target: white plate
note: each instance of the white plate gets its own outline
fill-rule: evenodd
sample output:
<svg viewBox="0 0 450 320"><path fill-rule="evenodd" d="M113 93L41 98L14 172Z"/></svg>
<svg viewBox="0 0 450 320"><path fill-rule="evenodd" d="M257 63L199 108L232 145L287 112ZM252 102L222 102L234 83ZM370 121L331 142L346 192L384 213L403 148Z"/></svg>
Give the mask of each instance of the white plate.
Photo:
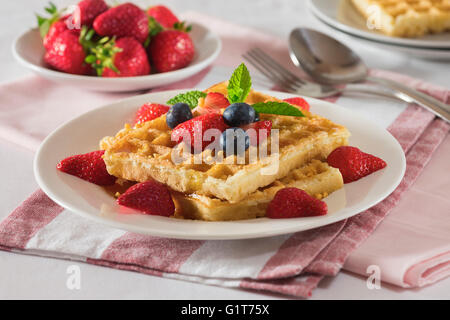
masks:
<svg viewBox="0 0 450 320"><path fill-rule="evenodd" d="M404 38L392 37L385 35L374 29L372 30L367 27L366 19L362 16L352 4L350 0L310 0L309 6L315 16L324 22L343 32L350 34L357 37L388 44L399 46L404 46L425 49L446 49L450 50L450 32L432 35L428 35L418 38Z"/></svg>
<svg viewBox="0 0 450 320"><path fill-rule="evenodd" d="M217 34L214 33L202 25L196 23L192 23L192 31L190 32L196 51L194 58L190 65L182 69L170 72L135 77L113 78L105 78L93 76L74 75L53 70L45 66L43 59L45 50L42 43L42 40L37 29L32 29L18 37L13 44L13 54L17 61L34 72L50 80L56 81L62 84L71 85L90 90L114 92L135 91L157 87L185 79L197 73L205 68L213 62L217 57L221 50L221 41Z"/></svg>
<svg viewBox="0 0 450 320"><path fill-rule="evenodd" d="M349 40L353 40L357 39L359 44L360 43L371 46L375 46L377 49L384 50L391 52L395 52L412 57L422 58L425 59L443 61L450 60L450 49L445 50L443 49L433 49L395 45L383 42L374 41L366 38L361 38L337 29L323 21L318 18L325 28L330 31L331 35L340 41L345 43Z"/></svg>
<svg viewBox="0 0 450 320"><path fill-rule="evenodd" d="M355 182L348 184L325 199L330 211L326 216L288 219L272 219L264 218L226 222L211 222L173 219L159 216L152 216L135 213L123 214L123 207L118 206L113 197L100 187L56 170L56 164L67 156L89 152L98 149L98 142L102 137L115 134L126 122L130 122L139 106L147 102L164 103L169 98L181 92L180 90L146 94L133 97L96 109L78 117L61 126L46 138L37 152L34 163L35 176L39 185L48 196L60 205L82 216L106 225L139 233L172 238L193 239L236 239L266 237L310 229L329 224L353 216L378 203L390 194L401 181L406 167L404 154L398 142L384 129L349 110L334 104L310 98L306 98L311 105L312 112L319 114L347 127L352 134L350 144L384 159L389 164L386 168ZM293 97L286 93L266 91L268 94L282 98Z"/></svg>

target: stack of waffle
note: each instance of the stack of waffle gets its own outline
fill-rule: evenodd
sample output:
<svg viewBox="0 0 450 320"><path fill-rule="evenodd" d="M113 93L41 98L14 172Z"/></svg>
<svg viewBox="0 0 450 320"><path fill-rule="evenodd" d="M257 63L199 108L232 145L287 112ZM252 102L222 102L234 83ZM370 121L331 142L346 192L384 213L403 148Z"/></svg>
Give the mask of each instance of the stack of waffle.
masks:
<svg viewBox="0 0 450 320"><path fill-rule="evenodd" d="M254 161L248 161L250 153L258 154L258 148L266 147L270 151L270 139L264 144L252 146L247 150L244 162L240 163L235 155L226 156L221 162L216 162L209 148L202 152L200 159L209 159L197 164L190 158L180 163L173 161L172 152L180 146L171 141L171 129L166 125L165 116L132 127L127 125L113 137L104 137L100 143L101 149L105 150L104 159L109 173L123 179L140 182L153 179L163 183L173 190L173 196L176 203L176 217L214 221L247 219L265 216L266 207L277 191L285 187L297 187L318 198L323 198L332 192L342 187L343 183L339 170L328 166L325 160L329 153L336 148L347 144L349 133L345 127L335 124L329 120L305 111L305 117L297 117L260 114L261 120L272 120L272 130L278 129L279 135L278 153L274 154L268 152L267 156L258 158ZM245 101L250 104L278 99L252 90ZM226 94L227 83L221 83L206 90ZM276 170L270 169L276 160Z"/></svg>
<svg viewBox="0 0 450 320"><path fill-rule="evenodd" d="M416 37L431 33L439 33L450 30L450 0L352 0L352 2L361 14L375 23L380 30L387 35L399 37Z"/></svg>

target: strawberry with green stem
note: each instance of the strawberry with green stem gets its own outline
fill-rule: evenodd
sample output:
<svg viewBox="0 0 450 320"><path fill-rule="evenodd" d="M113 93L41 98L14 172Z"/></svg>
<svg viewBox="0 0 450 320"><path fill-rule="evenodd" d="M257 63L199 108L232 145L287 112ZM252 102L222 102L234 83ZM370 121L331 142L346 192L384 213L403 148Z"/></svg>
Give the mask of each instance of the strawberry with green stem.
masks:
<svg viewBox="0 0 450 320"><path fill-rule="evenodd" d="M96 71L98 76L107 77L125 77L146 75L150 73L150 66L145 49L136 39L129 37L125 37L117 39L115 38L103 37L94 46L90 48L90 54L87 56L85 61L93 67ZM92 36L88 37L89 40Z"/></svg>

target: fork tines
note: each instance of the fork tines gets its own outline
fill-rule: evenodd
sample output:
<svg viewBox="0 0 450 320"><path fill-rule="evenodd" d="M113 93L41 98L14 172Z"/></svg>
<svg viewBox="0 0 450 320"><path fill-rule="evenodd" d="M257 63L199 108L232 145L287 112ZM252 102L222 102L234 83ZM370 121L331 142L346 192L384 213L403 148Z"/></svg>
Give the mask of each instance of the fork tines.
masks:
<svg viewBox="0 0 450 320"><path fill-rule="evenodd" d="M294 91L306 83L294 74L285 68L272 58L269 55L259 48L253 48L243 55L244 58L259 71L270 80L284 89L288 91Z"/></svg>

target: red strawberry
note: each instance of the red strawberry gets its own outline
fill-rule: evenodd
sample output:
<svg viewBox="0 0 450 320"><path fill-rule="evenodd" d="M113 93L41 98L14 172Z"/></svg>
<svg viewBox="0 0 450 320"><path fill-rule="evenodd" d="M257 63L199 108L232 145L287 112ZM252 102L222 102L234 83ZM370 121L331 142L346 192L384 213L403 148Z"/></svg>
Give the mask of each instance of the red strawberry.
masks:
<svg viewBox="0 0 450 320"><path fill-rule="evenodd" d="M213 113L209 113L194 118L180 124L173 129L171 136L172 141L179 143L183 141L184 135L189 135L190 139L190 143L192 147L196 150L200 150L200 140L201 142L201 150L203 150L209 145L215 141L215 137L208 141L203 140L204 134L208 129L218 129L221 133L228 127L225 123L222 115Z"/></svg>
<svg viewBox="0 0 450 320"><path fill-rule="evenodd" d="M160 183L153 181L147 181L135 185L131 187L117 199L117 203L120 205L135 209L141 211L146 214L164 216L168 217L174 214L175 206L170 194L170 192L166 186Z"/></svg>
<svg viewBox="0 0 450 320"><path fill-rule="evenodd" d="M104 36L129 37L133 37L140 42L144 43L148 36L148 18L144 11L132 3L125 3L109 9L96 17L93 24L94 29L99 35Z"/></svg>
<svg viewBox="0 0 450 320"><path fill-rule="evenodd" d="M149 55L154 64L155 68L160 72L166 72L176 70L185 67L192 61L195 52L194 45L188 33L178 30L164 30L152 38L149 47Z"/></svg>
<svg viewBox="0 0 450 320"><path fill-rule="evenodd" d="M168 106L160 104L154 104L148 103L150 104L145 104L141 106L139 110L137 111L135 119L135 123L140 123L152 120L157 118L166 113L167 113L170 108Z"/></svg>
<svg viewBox="0 0 450 320"><path fill-rule="evenodd" d="M197 107L193 110L198 114L215 113L221 114L221 109L223 109L229 106L230 104L228 100L223 94L216 92L209 92L205 98L202 107Z"/></svg>
<svg viewBox="0 0 450 320"><path fill-rule="evenodd" d="M288 103L299 107L304 110L308 111L310 110L310 106L308 102L304 99L300 97L296 97L292 98L289 98L282 100Z"/></svg>
<svg viewBox="0 0 450 320"><path fill-rule="evenodd" d="M85 62L86 55L84 49L79 40L79 37L70 30L66 30L54 38L52 44L46 52L44 56L44 60L47 64L56 69L65 72L75 74L86 74L90 72L90 67Z"/></svg>
<svg viewBox="0 0 450 320"><path fill-rule="evenodd" d="M148 8L147 13L150 17L152 17L160 24L165 28L173 28L175 23L179 22L178 18L174 15L172 11L166 7L162 5L159 5Z"/></svg>
<svg viewBox="0 0 450 320"><path fill-rule="evenodd" d="M72 156L67 158L63 160L57 164L57 169L61 171L78 177L82 179L98 185L111 185L115 183L116 178L108 173L106 169L106 166L102 157L104 153L104 150L78 155Z"/></svg>
<svg viewBox="0 0 450 320"><path fill-rule="evenodd" d="M84 25L91 26L95 18L102 13L108 10L108 5L102 0L81 0L77 5L77 7L73 14L73 21L74 25L76 25L80 27Z"/></svg>
<svg viewBox="0 0 450 320"><path fill-rule="evenodd" d="M128 77L146 75L150 73L150 65L148 61L147 55L143 45L133 38L129 37L125 37L117 40L112 39L105 43L102 43L91 49L92 54L86 58L93 68L97 70L97 74L106 77Z"/></svg>
<svg viewBox="0 0 450 320"><path fill-rule="evenodd" d="M43 40L43 44L46 50L49 50L53 44L55 38L68 29L64 20L58 20L51 25L48 31Z"/></svg>
<svg viewBox="0 0 450 320"><path fill-rule="evenodd" d="M257 145L261 142L267 139L270 134L272 126L272 122L269 120L262 120L264 121L260 121L252 123L242 127L248 134L250 139L250 143L253 145ZM250 130L248 129L254 129L252 130L248 131ZM264 131L261 130L266 130Z"/></svg>
<svg viewBox="0 0 450 320"><path fill-rule="evenodd" d="M267 218L283 218L308 217L326 215L327 213L327 207L326 203L311 196L303 190L296 188L283 188L276 193L275 196L269 204L266 213Z"/></svg>
<svg viewBox="0 0 450 320"><path fill-rule="evenodd" d="M329 165L339 169L343 177L345 183L353 182L359 179L383 168L387 165L385 161L377 157L367 153L365 153L355 147L347 146L342 146L337 148L329 154L327 161Z"/></svg>

